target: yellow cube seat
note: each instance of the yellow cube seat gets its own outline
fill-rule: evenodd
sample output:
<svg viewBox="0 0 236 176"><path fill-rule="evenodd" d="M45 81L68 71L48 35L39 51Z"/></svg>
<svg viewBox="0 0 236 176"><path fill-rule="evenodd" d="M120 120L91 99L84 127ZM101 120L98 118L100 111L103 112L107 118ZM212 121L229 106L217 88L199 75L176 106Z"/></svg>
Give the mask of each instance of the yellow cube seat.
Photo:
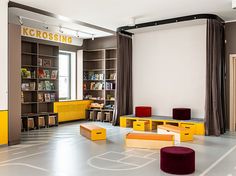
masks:
<svg viewBox="0 0 236 176"><path fill-rule="evenodd" d="M97 125L89 124L81 124L80 127L80 134L85 137L93 141L100 140L106 140L106 129L98 126Z"/></svg>

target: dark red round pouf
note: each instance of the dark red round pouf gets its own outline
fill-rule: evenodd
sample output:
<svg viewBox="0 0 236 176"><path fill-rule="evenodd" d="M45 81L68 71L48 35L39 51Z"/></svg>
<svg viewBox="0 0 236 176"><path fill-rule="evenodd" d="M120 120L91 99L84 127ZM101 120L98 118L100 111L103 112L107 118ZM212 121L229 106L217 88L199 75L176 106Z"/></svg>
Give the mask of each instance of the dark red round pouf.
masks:
<svg viewBox="0 0 236 176"><path fill-rule="evenodd" d="M180 120L190 120L191 118L191 109L187 108L173 108L173 119Z"/></svg>
<svg viewBox="0 0 236 176"><path fill-rule="evenodd" d="M161 149L160 154L160 166L162 171L172 174L180 174L178 175L190 174L194 172L195 170L195 151L189 148L185 147L182 147L175 146L171 147L165 147Z"/></svg>

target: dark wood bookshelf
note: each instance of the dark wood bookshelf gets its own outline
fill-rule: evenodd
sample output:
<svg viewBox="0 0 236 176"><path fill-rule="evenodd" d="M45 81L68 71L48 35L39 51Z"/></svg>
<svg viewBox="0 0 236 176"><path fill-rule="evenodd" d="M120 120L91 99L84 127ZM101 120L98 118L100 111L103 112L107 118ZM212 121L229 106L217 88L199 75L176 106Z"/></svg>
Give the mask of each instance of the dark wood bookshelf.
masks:
<svg viewBox="0 0 236 176"><path fill-rule="evenodd" d="M32 129L39 129L40 127L39 123L39 119L44 119L45 127L56 126L58 125L58 114L53 112L53 103L59 100L59 78L58 80L59 72L59 47L57 46L44 44L37 42L31 42L22 40L22 58L21 62L22 68L22 74L36 75L32 78L22 77L22 84L29 85L30 87L30 84L34 85L33 89L29 87L29 90L22 89L22 100L21 105L22 115L21 113L22 119L22 130L25 131ZM57 79L45 78L39 78L39 70L47 71L51 76L53 70L57 71ZM45 80L51 87L55 88L51 90L38 90L38 85L44 83L43 86L46 86ZM29 120L33 121L32 118L34 122L34 128L29 127ZM45 101L45 97L49 99L52 97L56 101ZM39 99L39 97L43 99L43 101ZM53 120L53 124L52 122L51 118Z"/></svg>
<svg viewBox="0 0 236 176"><path fill-rule="evenodd" d="M108 49L86 50L83 51L83 68L84 78L83 82L84 86L84 90L83 93L84 99L89 99L94 101L95 102L104 104L104 108L102 109L97 110L93 109L88 109L86 112L87 119L91 120L90 116L90 112L94 112L94 118L91 119L96 120L100 120L96 117L98 113L99 112L103 113L100 115L102 116L101 121L111 121L111 118L113 114L113 109L115 102L115 100L110 100L110 98L115 98L116 77L117 55L117 49L115 48L108 48ZM95 84L102 84L103 89L91 89L91 87ZM104 120L106 115L106 113L110 113L110 120ZM103 75L103 79L97 79L102 73ZM112 89L107 88L112 85ZM114 79L111 75L115 75ZM96 78L91 78L90 76L94 77ZM107 107L112 107L110 108L105 108ZM92 97L93 98L88 98L88 97Z"/></svg>

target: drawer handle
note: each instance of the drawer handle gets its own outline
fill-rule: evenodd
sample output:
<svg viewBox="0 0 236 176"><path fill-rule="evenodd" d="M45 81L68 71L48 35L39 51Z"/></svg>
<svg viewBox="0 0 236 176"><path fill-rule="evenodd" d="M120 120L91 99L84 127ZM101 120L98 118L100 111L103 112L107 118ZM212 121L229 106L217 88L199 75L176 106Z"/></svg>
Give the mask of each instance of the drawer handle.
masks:
<svg viewBox="0 0 236 176"><path fill-rule="evenodd" d="M95 134L102 134L102 132L98 132Z"/></svg>
<svg viewBox="0 0 236 176"><path fill-rule="evenodd" d="M167 132L170 132L168 129Z"/></svg>
<svg viewBox="0 0 236 176"><path fill-rule="evenodd" d="M139 124L137 124L137 126L142 126Z"/></svg>
<svg viewBox="0 0 236 176"><path fill-rule="evenodd" d="M186 129L190 129L190 127L185 127Z"/></svg>
<svg viewBox="0 0 236 176"><path fill-rule="evenodd" d="M185 135L189 135L189 133L185 133Z"/></svg>

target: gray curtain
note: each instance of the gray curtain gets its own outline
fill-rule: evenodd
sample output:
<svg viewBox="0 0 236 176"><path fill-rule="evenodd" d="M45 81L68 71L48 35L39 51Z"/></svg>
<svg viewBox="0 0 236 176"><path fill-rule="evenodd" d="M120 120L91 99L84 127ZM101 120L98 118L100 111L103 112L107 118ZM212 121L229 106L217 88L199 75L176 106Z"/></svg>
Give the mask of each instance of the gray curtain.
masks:
<svg viewBox="0 0 236 176"><path fill-rule="evenodd" d="M207 19L207 45L206 80L206 96L205 123L205 127L206 135L213 135L218 136L221 134L225 133L226 104L225 73L226 67L225 63L224 32L224 26L221 22L211 19Z"/></svg>
<svg viewBox="0 0 236 176"><path fill-rule="evenodd" d="M132 114L133 112L133 101L132 74L132 36L129 36L121 33L117 33L117 48L118 46L117 53L118 56L117 61L117 81L116 90L117 88L116 95L116 101L115 108L113 116L113 125L119 125L119 122L120 116L125 115Z"/></svg>

